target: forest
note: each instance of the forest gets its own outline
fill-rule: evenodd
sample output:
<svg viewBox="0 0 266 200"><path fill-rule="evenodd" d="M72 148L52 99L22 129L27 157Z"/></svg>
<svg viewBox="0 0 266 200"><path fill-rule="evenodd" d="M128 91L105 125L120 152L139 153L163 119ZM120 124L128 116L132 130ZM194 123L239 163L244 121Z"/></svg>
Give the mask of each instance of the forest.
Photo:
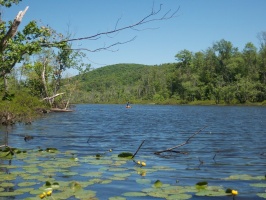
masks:
<svg viewBox="0 0 266 200"><path fill-rule="evenodd" d="M98 68L72 78L79 83L79 84L71 102L82 103L124 103L128 101L134 103L178 104L216 104L220 105L245 104L254 104L261 105L265 104L266 96L266 50L265 41L262 40L260 48L249 42L245 44L245 48L241 51L230 42L223 39L214 44L206 50L194 53L186 49L179 51L175 56L177 62L153 66L149 66L138 64L120 64ZM261 38L265 37L266 33L261 33Z"/></svg>

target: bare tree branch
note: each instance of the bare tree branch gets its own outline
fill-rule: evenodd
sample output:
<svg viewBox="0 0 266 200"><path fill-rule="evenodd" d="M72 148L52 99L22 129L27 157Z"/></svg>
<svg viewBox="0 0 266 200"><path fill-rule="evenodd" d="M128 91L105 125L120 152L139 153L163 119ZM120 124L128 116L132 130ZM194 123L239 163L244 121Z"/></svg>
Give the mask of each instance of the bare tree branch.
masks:
<svg viewBox="0 0 266 200"><path fill-rule="evenodd" d="M56 94L50 97L43 98L43 100L49 100L53 99L58 96L61 95L65 94L63 93L59 93L57 94Z"/></svg>
<svg viewBox="0 0 266 200"><path fill-rule="evenodd" d="M137 150L132 157L132 159L135 157L138 152L145 141L144 139L140 145Z"/></svg>
<svg viewBox="0 0 266 200"><path fill-rule="evenodd" d="M121 19L121 18L118 19L113 30L98 33L94 35L84 37L68 39L62 40L58 42L50 43L45 43L42 45L50 46L54 46L52 45L58 44L62 42L70 42L84 40L93 40L98 39L102 36L105 35L107 36L114 33L118 33L119 32L127 29L131 29L136 30L135 28L148 23L156 21L161 21L170 19L174 17L176 17L175 16L179 9L179 6L178 9L171 13L171 10L169 10L165 13L164 13L162 17L155 17L161 12L162 8L162 4L160 4L160 6L158 10L154 10L154 8L153 7L151 13L144 17L140 20L135 23L119 28L117 28L118 25ZM123 44L125 43L119 43L119 42L109 46L109 48L115 45ZM91 52L94 52L100 50L106 49L106 47L104 48L99 48L98 50L94 50Z"/></svg>
<svg viewBox="0 0 266 200"><path fill-rule="evenodd" d="M158 155L164 152L172 152L172 150L180 147L185 145L189 143L190 139L192 139L194 137L204 129L208 126L204 126L204 127L200 129L200 130L196 132L191 136L183 143L173 147L169 148L165 150L154 152L156 153L153 153Z"/></svg>
<svg viewBox="0 0 266 200"><path fill-rule="evenodd" d="M78 50L83 51L96 52L104 50L113 51L111 52L119 51L117 50L110 50L111 47L119 45L128 43L134 41L136 38L136 36L131 39L127 41L123 42L117 42L112 44L108 46L103 46L103 47L92 50L85 48L80 48L74 49L76 48L71 48L68 50L75 50L80 51Z"/></svg>

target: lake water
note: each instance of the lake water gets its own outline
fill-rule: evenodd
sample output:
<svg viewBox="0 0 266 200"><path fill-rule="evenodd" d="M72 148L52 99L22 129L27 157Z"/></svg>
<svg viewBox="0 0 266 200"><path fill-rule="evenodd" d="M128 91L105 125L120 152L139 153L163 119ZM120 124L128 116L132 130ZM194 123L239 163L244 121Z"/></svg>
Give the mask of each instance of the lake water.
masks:
<svg viewBox="0 0 266 200"><path fill-rule="evenodd" d="M218 106L170 106L148 105L132 105L132 109L126 109L124 105L75 105L74 112L62 113L51 113L38 120L34 121L32 125L16 125L9 132L9 146L30 150L35 149L53 147L62 152L69 151L74 152L75 157L81 159L98 154L111 156L124 152L135 153L141 143L145 141L135 157L136 160L142 160L146 162L147 166L140 169L147 169L144 177L134 172L136 165L131 161L127 161L122 167L128 169L124 173L130 173L126 180L113 182L109 184L94 184L89 188L96 192L97 199L107 199L111 197L120 196L127 199L163 199L150 196L140 197L126 197L122 195L127 192L141 191L151 185L147 184L136 184L136 180L143 179L149 180L151 184L158 180L165 184L176 186L192 186L201 181L207 181L209 185L236 189L239 193L235 200L264 199L256 194L266 192L266 180L257 179L253 177L266 177L266 107ZM72 167L70 171L79 173L65 179L78 181L84 179L80 174L91 171L103 171L101 165L93 166L83 161L77 166ZM154 152L173 147L183 143L191 136L204 127L204 129L189 140L188 144L175 149L182 153L164 153L156 156ZM193 193L191 199L216 199L231 200L233 196L213 197L206 197L198 196ZM163 166L169 170L150 172L149 168L154 168ZM25 142L24 135L34 136L32 140ZM258 183L263 185L260 188L251 186ZM12 197L17 200L26 196ZM1 134L0 142L3 143L3 134ZM0 160L0 166L6 162ZM105 178L110 175L105 171ZM64 178L57 176L55 180ZM254 178L247 180L245 176ZM236 176L235 180L229 177ZM17 164L14 159L13 164ZM71 199L78 199L73 197Z"/></svg>

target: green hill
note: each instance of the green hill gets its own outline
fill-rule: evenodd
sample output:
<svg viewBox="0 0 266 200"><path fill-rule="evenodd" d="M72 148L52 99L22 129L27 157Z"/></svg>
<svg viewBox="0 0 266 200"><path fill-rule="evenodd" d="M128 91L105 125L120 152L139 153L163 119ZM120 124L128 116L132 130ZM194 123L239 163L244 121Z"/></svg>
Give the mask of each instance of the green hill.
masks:
<svg viewBox="0 0 266 200"><path fill-rule="evenodd" d="M83 103L124 103L127 101L135 102L149 100L157 92L153 83L156 78L156 81L166 80L165 76L167 75L166 71L174 68L175 64L167 64L160 66L152 66L137 64L117 64L95 69L91 71L81 75L76 76L75 79L79 81L79 89L74 97L74 102ZM162 83L158 83L159 85ZM163 85L167 83L161 84Z"/></svg>
<svg viewBox="0 0 266 200"><path fill-rule="evenodd" d="M117 65L112 65L100 68L98 68L89 72L82 76L83 86L85 87L87 92L95 90L98 91L104 91L109 88L121 86L131 85L136 83L141 77L141 72L145 72L143 71L151 66L149 66L137 64L115 64Z"/></svg>
<svg viewBox="0 0 266 200"><path fill-rule="evenodd" d="M102 67L77 76L74 78L77 84L71 102L80 103L125 103L129 101L132 103L146 103L169 104L250 104L266 105L266 76L261 64L252 65L253 68L249 67L249 63L242 62L244 56L239 53L226 62L218 62L220 58L213 54L212 60L206 56L202 53L197 53L192 60L188 59L181 59L182 62L151 66L136 64L119 64Z"/></svg>

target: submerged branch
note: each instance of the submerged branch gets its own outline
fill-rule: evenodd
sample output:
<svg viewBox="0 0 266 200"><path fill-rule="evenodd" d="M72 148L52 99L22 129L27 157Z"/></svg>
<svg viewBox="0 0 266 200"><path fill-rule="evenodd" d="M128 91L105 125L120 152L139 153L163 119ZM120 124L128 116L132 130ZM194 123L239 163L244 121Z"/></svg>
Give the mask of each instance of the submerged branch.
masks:
<svg viewBox="0 0 266 200"><path fill-rule="evenodd" d="M189 143L189 141L204 129L208 126L204 126L204 127L200 129L200 130L196 132L191 136L183 143L173 147L169 148L165 150L155 152L154 154L158 155L164 152L174 152L173 149L175 149L185 145Z"/></svg>

